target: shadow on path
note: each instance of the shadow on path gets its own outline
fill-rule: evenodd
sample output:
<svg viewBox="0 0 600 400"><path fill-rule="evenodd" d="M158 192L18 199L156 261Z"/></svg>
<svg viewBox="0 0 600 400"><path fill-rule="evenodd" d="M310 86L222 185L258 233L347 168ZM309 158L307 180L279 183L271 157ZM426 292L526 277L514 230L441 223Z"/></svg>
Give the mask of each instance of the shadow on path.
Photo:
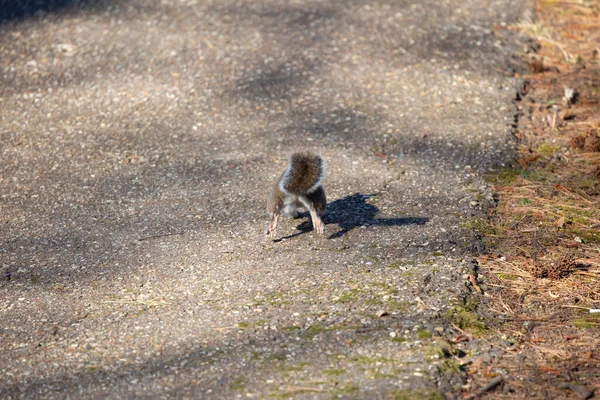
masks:
<svg viewBox="0 0 600 400"><path fill-rule="evenodd" d="M371 204L366 203L366 200L376 195L371 193L371 195L356 193L331 202L327 206L327 214L324 219L325 225L337 224L341 229L327 238L330 239L335 239L343 236L352 229L363 226L386 226L423 225L430 219L422 217L380 218L375 217L379 211L377 207ZM312 231L312 224L309 219L297 226L299 232L274 240L278 242ZM309 218L308 212L299 214L299 218Z"/></svg>
<svg viewBox="0 0 600 400"><path fill-rule="evenodd" d="M4 22L21 19L33 16L41 12L57 12L66 9L76 7L93 7L98 8L105 7L109 2L106 0L95 1L85 0L0 0L0 25Z"/></svg>

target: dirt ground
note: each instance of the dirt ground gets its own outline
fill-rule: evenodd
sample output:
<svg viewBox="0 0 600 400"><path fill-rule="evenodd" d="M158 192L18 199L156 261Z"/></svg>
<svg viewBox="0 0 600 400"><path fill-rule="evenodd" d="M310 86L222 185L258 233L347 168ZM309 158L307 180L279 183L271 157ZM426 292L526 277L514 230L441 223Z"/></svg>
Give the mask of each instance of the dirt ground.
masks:
<svg viewBox="0 0 600 400"><path fill-rule="evenodd" d="M0 398L283 398L426 399L459 398L478 393L479 386L469 383L469 365L492 365L484 334L490 329L479 316L469 281L478 266L472 256L486 249L481 235L473 230L473 223L486 216L495 201L482 174L509 165L515 154L514 135L519 110L514 103L528 64L517 54L529 51L532 41L513 27L533 5L525 1L371 1L189 0L1 1L0 16ZM320 153L329 163L324 186L329 200L325 236L315 235L307 218L283 221L276 242L263 237L267 191L284 168L289 153L302 149Z"/></svg>

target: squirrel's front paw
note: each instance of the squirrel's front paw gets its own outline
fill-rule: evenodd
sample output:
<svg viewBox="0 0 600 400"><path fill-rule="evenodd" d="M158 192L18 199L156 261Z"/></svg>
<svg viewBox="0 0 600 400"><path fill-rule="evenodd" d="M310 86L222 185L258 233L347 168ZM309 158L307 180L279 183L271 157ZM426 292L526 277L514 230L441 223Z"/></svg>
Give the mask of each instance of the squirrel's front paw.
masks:
<svg viewBox="0 0 600 400"><path fill-rule="evenodd" d="M320 235L324 234L324 225L323 223L320 219L318 220L313 221L313 226L316 233Z"/></svg>

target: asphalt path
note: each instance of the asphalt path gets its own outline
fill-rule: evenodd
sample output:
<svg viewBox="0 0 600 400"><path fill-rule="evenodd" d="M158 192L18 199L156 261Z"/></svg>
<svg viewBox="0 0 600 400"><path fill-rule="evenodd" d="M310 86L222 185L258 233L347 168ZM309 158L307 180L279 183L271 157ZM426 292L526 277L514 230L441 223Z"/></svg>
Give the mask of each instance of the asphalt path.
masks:
<svg viewBox="0 0 600 400"><path fill-rule="evenodd" d="M445 350L456 331L448 320L448 311L465 297L465 274L473 269L471 255L483 249L481 240L468 231L469 221L482 215L492 200L481 173L510 161L515 147L511 137L517 111L513 103L520 82L512 76L521 68L517 54L527 46L512 28L529 8L528 2L507 0L339 1L211 1L189 0L21 1L1 0L0 13L0 398L388 398L452 396L460 391L464 376L460 357ZM299 150L318 152L329 164L324 186L329 201L325 236L313 234L308 217L281 222L275 242L264 238L266 197L291 152Z"/></svg>

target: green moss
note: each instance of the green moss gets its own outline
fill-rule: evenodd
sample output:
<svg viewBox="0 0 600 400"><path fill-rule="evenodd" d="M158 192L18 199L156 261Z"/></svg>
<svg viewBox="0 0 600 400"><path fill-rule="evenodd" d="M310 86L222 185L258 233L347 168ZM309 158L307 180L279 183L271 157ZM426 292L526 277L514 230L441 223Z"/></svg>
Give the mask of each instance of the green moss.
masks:
<svg viewBox="0 0 600 400"><path fill-rule="evenodd" d="M458 374L461 372L461 368L462 368L459 362L453 358L445 358L440 361L436 366L439 372L443 374Z"/></svg>
<svg viewBox="0 0 600 400"><path fill-rule="evenodd" d="M475 299L471 296L465 303L458 300L453 302L452 305L446 314L447 318L461 329L473 334L481 335L487 332L488 328L485 323L476 313L477 304Z"/></svg>
<svg viewBox="0 0 600 400"><path fill-rule="evenodd" d="M272 292L274 293L269 293L264 295L266 303L272 306L280 306L290 304L289 300L285 299L284 294L281 292Z"/></svg>
<svg viewBox="0 0 600 400"><path fill-rule="evenodd" d="M392 337L394 338L390 338L390 341L397 343L402 343L406 341L406 339L402 337Z"/></svg>
<svg viewBox="0 0 600 400"><path fill-rule="evenodd" d="M438 251L435 251L430 254L434 257L440 257L446 255L442 252Z"/></svg>
<svg viewBox="0 0 600 400"><path fill-rule="evenodd" d="M425 346L423 349L423 353L428 360L435 360L447 358L451 357L457 354L457 350L446 343L447 342L434 341L432 345Z"/></svg>
<svg viewBox="0 0 600 400"><path fill-rule="evenodd" d="M484 176L484 179L491 184L505 186L510 186L516 184L521 178L528 181L541 182L547 180L547 174L532 170L510 169L501 169L489 173ZM546 148L542 148L543 151Z"/></svg>
<svg viewBox="0 0 600 400"><path fill-rule="evenodd" d="M277 352L266 355L264 358L264 360L271 361L286 361L287 359L287 353L285 352Z"/></svg>
<svg viewBox="0 0 600 400"><path fill-rule="evenodd" d="M325 369L327 370L323 370L322 373L329 376L333 376L336 377L342 375L346 373L346 371L342 369Z"/></svg>
<svg viewBox="0 0 600 400"><path fill-rule="evenodd" d="M336 388L336 392L338 392L340 394L350 394L355 393L359 391L359 387L357 385L351 384L347 384Z"/></svg>
<svg viewBox="0 0 600 400"><path fill-rule="evenodd" d="M313 365L311 363L307 362L300 362L292 365L288 365L283 367L286 371L291 371L289 372L296 371L303 371L307 368L306 367Z"/></svg>
<svg viewBox="0 0 600 400"><path fill-rule="evenodd" d="M423 349L423 354L427 360L434 360L439 359L444 357L444 352L442 348L438 346L435 346L431 345L429 346L425 346Z"/></svg>
<svg viewBox="0 0 600 400"><path fill-rule="evenodd" d="M559 149L560 151L560 146L553 145L546 143L541 143L534 151L544 157L551 157L558 153Z"/></svg>
<svg viewBox="0 0 600 400"><path fill-rule="evenodd" d="M597 323L591 322L585 319L577 319L579 320L574 320L572 323L574 327L582 329L589 329L594 328L600 323Z"/></svg>
<svg viewBox="0 0 600 400"><path fill-rule="evenodd" d="M431 338L432 334L427 330L426 329L422 329L417 332L417 338L422 340Z"/></svg>
<svg viewBox="0 0 600 400"><path fill-rule="evenodd" d="M532 200L525 198L523 198L519 200L518 204L521 206L527 206L533 204Z"/></svg>
<svg viewBox="0 0 600 400"><path fill-rule="evenodd" d="M396 390L387 392L385 398L392 400L444 400L445 398L442 394L434 390L424 389L426 390Z"/></svg>
<svg viewBox="0 0 600 400"><path fill-rule="evenodd" d="M274 399L287 399L292 398L298 393L296 392L283 393L277 392L273 392L268 394L268 397Z"/></svg>
<svg viewBox="0 0 600 400"><path fill-rule="evenodd" d="M238 322L237 325L240 329L246 329L250 326L249 323L245 322L241 321L243 322Z"/></svg>
<svg viewBox="0 0 600 400"><path fill-rule="evenodd" d="M573 326L583 329L591 329L600 327L600 314L588 314L590 315L586 315L581 318L572 321Z"/></svg>
<svg viewBox="0 0 600 400"><path fill-rule="evenodd" d="M358 296L359 290L357 289L352 289L352 290L342 293L335 302L338 303L345 303L354 302L354 301L358 300Z"/></svg>
<svg viewBox="0 0 600 400"><path fill-rule="evenodd" d="M550 210L552 213L560 215L571 221L583 224L586 224L590 222L590 219L595 219L597 216L597 212L595 209L583 210L577 207L573 207L566 204L562 204L551 207Z"/></svg>
<svg viewBox="0 0 600 400"><path fill-rule="evenodd" d="M493 171L485 175L485 180L489 183L493 184L508 185L514 184L518 180L521 175L521 170L511 169L503 169L499 170Z"/></svg>
<svg viewBox="0 0 600 400"><path fill-rule="evenodd" d="M589 230L585 229L568 229L564 231L568 236L576 237L576 236L580 238L584 244L600 244L600 232L590 229Z"/></svg>
<svg viewBox="0 0 600 400"><path fill-rule="evenodd" d="M509 280L514 280L519 279L519 277L515 275L513 275L502 273L496 273L497 276L502 279Z"/></svg>
<svg viewBox="0 0 600 400"><path fill-rule="evenodd" d="M526 170L528 171L523 171L522 176L525 180L536 182L543 182L548 180L548 174L537 171L531 170Z"/></svg>
<svg viewBox="0 0 600 400"><path fill-rule="evenodd" d="M378 363L392 363L395 361L384 357L379 357L357 356L352 356L354 357L350 357L350 361L365 365L372 365Z"/></svg>
<svg viewBox="0 0 600 400"><path fill-rule="evenodd" d="M320 323L314 323L306 328L304 332L302 332L301 336L307 339L312 339L316 336L323 333L330 331L331 329Z"/></svg>
<svg viewBox="0 0 600 400"><path fill-rule="evenodd" d="M399 291L397 287L393 285L389 284L385 282L373 282L372 284L377 287L381 288L383 293L389 295L397 295Z"/></svg>
<svg viewBox="0 0 600 400"><path fill-rule="evenodd" d="M489 220L482 218L471 218L461 223L460 222L460 226L466 229L478 232L484 235L488 236L497 234L497 229L491 225Z"/></svg>
<svg viewBox="0 0 600 400"><path fill-rule="evenodd" d="M244 380L240 379L236 379L230 383L230 389L234 391L242 391L246 389L246 384Z"/></svg>
<svg viewBox="0 0 600 400"><path fill-rule="evenodd" d="M365 302L370 305L381 305L383 304L383 300L379 298L370 298L372 299L367 299Z"/></svg>
<svg viewBox="0 0 600 400"><path fill-rule="evenodd" d="M456 374L460 373L462 367L458 361L453 357L459 353L456 348L451 347L448 343L444 342L442 343L438 342L438 344L427 346L423 349L423 353L427 359L433 363L440 373L445 374Z"/></svg>

